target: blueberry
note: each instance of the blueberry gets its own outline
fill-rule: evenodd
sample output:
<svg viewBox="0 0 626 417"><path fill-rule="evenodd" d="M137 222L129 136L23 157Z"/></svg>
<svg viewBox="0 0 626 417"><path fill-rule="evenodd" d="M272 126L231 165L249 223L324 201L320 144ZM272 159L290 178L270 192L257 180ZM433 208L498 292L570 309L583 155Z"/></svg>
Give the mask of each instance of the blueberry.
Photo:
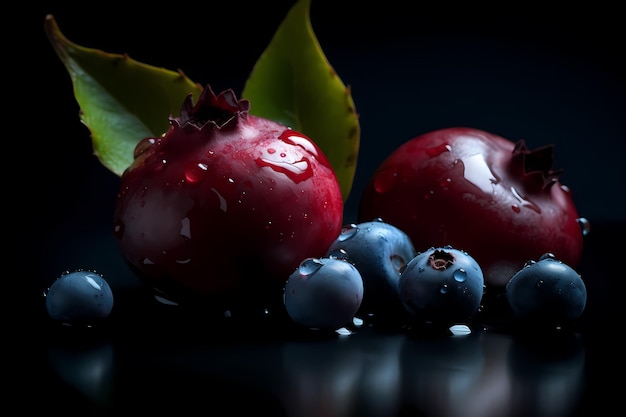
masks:
<svg viewBox="0 0 626 417"><path fill-rule="evenodd" d="M399 279L399 286L401 301L413 319L420 322L431 323L448 327L452 325L468 323L469 319L477 312L482 299L484 283L484 276L481 268L475 259L466 252L449 246L429 248L430 249L417 255L408 262Z"/></svg>
<svg viewBox="0 0 626 417"><path fill-rule="evenodd" d="M358 309L363 299L363 282L359 271L350 263L343 259L331 257L333 258L308 258L302 261L298 268L289 276L284 289L284 304L289 317L296 323L310 328L335 330L350 323Z"/></svg>
<svg viewBox="0 0 626 417"><path fill-rule="evenodd" d="M107 281L99 273L83 270L78 270L73 272L66 272L56 279L45 293L45 300L47 312L52 319L68 325L91 325L109 316L113 307L113 293Z"/></svg>
<svg viewBox="0 0 626 417"><path fill-rule="evenodd" d="M356 266L360 273L364 284L364 297L359 311L360 315L375 315L381 317L394 317L399 313L405 313L399 298L398 283L400 276L400 270L417 254L409 237L400 229L378 218L372 221L355 224L351 224L344 226L339 236L329 247L326 257L339 250L345 251L348 257L348 261Z"/></svg>
<svg viewBox="0 0 626 417"><path fill-rule="evenodd" d="M549 326L560 326L569 324L580 317L585 308L587 296L586 287L580 274L567 264L557 259L551 254L547 253L540 257L538 261L531 260L526 263L524 267L514 274L506 285L506 295L514 316L518 321Z"/></svg>

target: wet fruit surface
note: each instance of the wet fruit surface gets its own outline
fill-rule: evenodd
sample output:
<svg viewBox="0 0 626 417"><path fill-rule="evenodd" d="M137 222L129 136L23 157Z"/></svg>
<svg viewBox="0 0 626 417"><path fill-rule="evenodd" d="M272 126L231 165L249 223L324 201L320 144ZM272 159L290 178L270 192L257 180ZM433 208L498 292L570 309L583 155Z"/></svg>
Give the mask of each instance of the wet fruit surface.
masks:
<svg viewBox="0 0 626 417"><path fill-rule="evenodd" d="M482 269L473 257L465 251L448 246L445 247L433 247L419 254L410 260L401 274L399 282L400 297L404 306L415 320L441 325L447 328L454 324L466 324L477 311L482 299L484 280Z"/></svg>
<svg viewBox="0 0 626 417"><path fill-rule="evenodd" d="M328 249L327 256L339 250L345 251L348 261L355 265L359 271L364 281L364 295L360 310L361 315L373 314L379 317L385 317L391 320L395 317L405 314L399 300L398 283L400 276L400 270L417 254L410 239L403 231L379 218L358 224L349 224L344 226L341 233Z"/></svg>
<svg viewBox="0 0 626 417"><path fill-rule="evenodd" d="M334 330L349 323L357 311L363 299L363 283L361 275L355 266L343 259L331 257L322 258L306 258L289 277L286 283L284 293L284 301L286 310L289 316L294 322L307 327Z"/></svg>
<svg viewBox="0 0 626 417"><path fill-rule="evenodd" d="M587 297L587 291L581 275L568 265L558 260L551 254L545 254L536 261L530 261L512 277L506 286L506 294L513 313L520 323L538 325L543 327L568 325L580 317L585 308Z"/></svg>
<svg viewBox="0 0 626 417"><path fill-rule="evenodd" d="M547 252L551 252L568 264L576 267L582 254L583 236L580 223L588 224L578 214L570 189L558 181L559 172L552 170L552 145L529 151L523 141L514 142L491 133L471 128L447 128L423 134L406 142L394 151L378 168L372 176L361 198L359 212L359 219L381 218L407 232L418 251L429 247L449 245L466 250L481 264L487 284L502 288L515 272L521 268L528 259L535 259Z"/></svg>
<svg viewBox="0 0 626 417"><path fill-rule="evenodd" d="M78 270L64 273L53 282L45 294L46 310L52 319L67 325L77 325L86 326L95 324L107 318L110 314L113 308L114 299L112 290L107 282L100 274L90 271Z"/></svg>
<svg viewBox="0 0 626 417"><path fill-rule="evenodd" d="M285 281L302 260L310 256L321 256L341 230L343 203L337 179L325 156L313 141L304 135L272 121L248 114L249 103L245 100L238 101L231 89L216 96L207 86L195 107L190 99L185 102L179 119L172 119L170 129L162 137L145 139L137 145L134 162L123 175L114 216L114 232L124 257L135 271L164 298L177 302L189 297L216 296L220 301L241 299L245 294L261 299L261 291L280 292Z"/></svg>

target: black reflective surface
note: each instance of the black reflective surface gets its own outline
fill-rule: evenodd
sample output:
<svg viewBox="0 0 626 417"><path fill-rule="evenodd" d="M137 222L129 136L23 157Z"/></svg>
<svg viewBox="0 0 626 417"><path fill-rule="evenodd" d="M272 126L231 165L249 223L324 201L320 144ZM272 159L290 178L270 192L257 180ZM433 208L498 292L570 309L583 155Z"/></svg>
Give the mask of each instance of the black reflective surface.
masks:
<svg viewBox="0 0 626 417"><path fill-rule="evenodd" d="M132 11L109 3L82 9L52 3L23 12L26 30L34 32L36 45L19 46L29 57L20 64L35 70L39 78L21 97L20 126L38 127L12 142L25 165L11 176L11 219L18 228L17 264L22 268L8 277L19 286L5 294L11 333L5 338L8 398L23 413L43 410L68 415L112 415L125 412L227 415L242 413L288 416L564 416L613 415L621 410L622 350L625 232L623 156L626 152L624 72L619 56L621 27L610 22L619 14L610 10L571 10L570 16L529 8L512 12L444 9L408 13L402 1L371 9L351 0L339 6L314 0L313 25L334 69L351 88L361 120L362 144L354 191L346 206L346 222L353 221L359 193L373 169L396 146L412 136L441 127L460 125L482 128L512 139L524 138L531 147L556 142L557 167L564 167L563 182L572 189L580 211L592 224L578 269L588 287L587 309L571 331L553 335L511 332L508 327L477 327L467 336L435 337L399 329L364 326L345 336L294 331L265 317L257 320L213 321L181 314L156 302L124 265L116 248L109 224L119 179L102 167L92 153L88 131L80 124L69 78L42 31L45 13L54 13L62 30L75 42L113 52L128 52L137 60L172 69L179 67L197 81L240 91L248 73L292 2L277 2L269 18L257 19L266 9L261 4L244 9L229 2L198 12L173 8ZM62 271L78 268L96 269L105 275L115 292L115 310L103 326L85 329L64 327L48 320L42 293ZM220 19L232 23L229 31L214 23ZM35 173L37 181L22 179L25 172ZM590 30L589 22L602 22Z"/></svg>
<svg viewBox="0 0 626 417"><path fill-rule="evenodd" d="M393 328L372 324L350 328L351 334L326 333L296 329L275 316L261 315L254 318L210 318L189 315L178 307L160 304L143 288L117 289L115 309L106 322L90 328L67 327L47 319L41 298L30 304L39 317L21 332L28 333L27 353L20 364L22 389L36 394L37 401L21 402L26 409L39 407L39 402L72 415L112 415L123 411L168 412L184 415L202 411L208 414L227 409L227 413L250 412L289 416L580 416L599 414L619 406L618 385L613 378L621 376L621 313L618 308L624 284L605 260L607 239L617 231L626 232L625 225L599 226L589 238L580 271L587 280L588 308L570 330L551 333L518 331L508 326L475 326L470 334L437 335L410 328Z"/></svg>

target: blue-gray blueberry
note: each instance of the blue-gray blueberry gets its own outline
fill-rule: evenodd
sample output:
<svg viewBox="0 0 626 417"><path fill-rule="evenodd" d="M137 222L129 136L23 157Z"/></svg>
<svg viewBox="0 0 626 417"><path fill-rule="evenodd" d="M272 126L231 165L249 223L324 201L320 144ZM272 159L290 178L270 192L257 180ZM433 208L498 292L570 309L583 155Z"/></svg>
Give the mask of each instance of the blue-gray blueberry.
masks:
<svg viewBox="0 0 626 417"><path fill-rule="evenodd" d="M398 285L401 270L417 253L409 237L400 229L391 224L384 222L382 218L377 218L372 221L345 225L337 238L329 247L326 256L330 256L338 251L343 250L347 255L347 260L359 269L364 285L364 292L363 301L358 313L363 316L371 315L387 318L394 318L405 313L399 298Z"/></svg>

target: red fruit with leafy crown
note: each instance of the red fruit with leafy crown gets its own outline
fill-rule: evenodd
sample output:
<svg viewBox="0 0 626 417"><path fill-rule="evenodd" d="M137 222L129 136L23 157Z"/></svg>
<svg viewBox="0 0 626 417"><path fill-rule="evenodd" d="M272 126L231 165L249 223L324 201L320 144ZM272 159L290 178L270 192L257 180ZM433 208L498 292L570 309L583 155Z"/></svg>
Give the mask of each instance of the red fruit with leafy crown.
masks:
<svg viewBox="0 0 626 417"><path fill-rule="evenodd" d="M170 129L161 137L143 139L136 147L134 161L123 175L114 213L114 232L125 260L162 297L174 301L211 299L225 308L242 300L258 300L267 295L280 294L287 279L304 258L321 256L340 232L342 225L343 201L338 180L329 162L319 147L305 135L273 121L249 114L250 101L236 98L231 89L217 95L207 86L194 106L191 94L185 100L178 118L170 117Z"/></svg>
<svg viewBox="0 0 626 417"><path fill-rule="evenodd" d="M396 149L376 170L366 187L360 201L359 216L361 220L379 217L407 233L418 251L434 246L450 245L468 251L480 264L485 276L485 283L500 289L530 259L535 259L550 251L569 265L578 265L582 253L583 237L579 216L573 200L571 191L557 180L560 172L552 170L554 145L546 146L530 151L522 140L514 142L494 134L473 128L447 128L426 133L409 140Z"/></svg>

